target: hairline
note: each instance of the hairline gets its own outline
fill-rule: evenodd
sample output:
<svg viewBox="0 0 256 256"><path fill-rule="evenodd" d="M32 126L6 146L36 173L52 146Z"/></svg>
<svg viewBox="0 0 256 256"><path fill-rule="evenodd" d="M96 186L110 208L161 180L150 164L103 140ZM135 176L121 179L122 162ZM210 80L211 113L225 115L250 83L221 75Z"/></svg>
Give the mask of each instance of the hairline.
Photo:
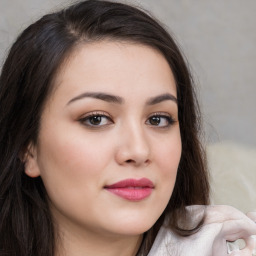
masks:
<svg viewBox="0 0 256 256"><path fill-rule="evenodd" d="M61 83L61 81L57 81L59 76L61 76L61 73L64 72L69 63L76 55L77 54L79 54L80 50L88 45L91 45L98 44L106 42L107 43L115 43L123 45L135 45L140 46L147 47L160 54L167 62L171 72L173 73L173 71L170 65L168 60L162 51L157 47L151 44L144 43L142 42L127 38L120 38L112 36L101 36L101 38L85 38L79 39L68 49L66 53L63 54L62 59L58 65L55 72L54 71L53 77L50 83L49 90L48 94L44 101L44 103L43 110L48 101L54 94ZM174 76L175 85L177 91L177 83L175 78Z"/></svg>

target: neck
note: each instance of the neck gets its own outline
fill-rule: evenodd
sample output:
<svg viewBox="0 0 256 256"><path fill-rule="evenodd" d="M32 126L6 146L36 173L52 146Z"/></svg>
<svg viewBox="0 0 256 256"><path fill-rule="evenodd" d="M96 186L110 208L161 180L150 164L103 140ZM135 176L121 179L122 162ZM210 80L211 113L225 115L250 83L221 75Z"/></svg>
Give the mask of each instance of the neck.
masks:
<svg viewBox="0 0 256 256"><path fill-rule="evenodd" d="M113 235L105 234L94 232L88 232L88 230L83 230L81 233L81 230L67 230L63 227L59 230L56 241L56 256L103 256L135 256L141 244L143 235Z"/></svg>

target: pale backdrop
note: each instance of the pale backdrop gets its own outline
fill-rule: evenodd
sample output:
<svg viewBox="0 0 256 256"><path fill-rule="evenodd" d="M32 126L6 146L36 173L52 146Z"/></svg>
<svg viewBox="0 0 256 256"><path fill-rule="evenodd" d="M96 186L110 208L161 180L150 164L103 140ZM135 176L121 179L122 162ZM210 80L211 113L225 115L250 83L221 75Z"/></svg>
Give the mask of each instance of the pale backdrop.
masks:
<svg viewBox="0 0 256 256"><path fill-rule="evenodd" d="M210 166L213 179L213 202L218 203L229 203L245 211L256 208L256 95L256 0L192 0L145 0L135 1L129 0L133 4L141 6L153 12L156 17L165 24L169 30L174 33L191 65L198 88L199 96L203 112ZM11 43L20 31L37 18L46 12L66 5L75 1L61 0L0 0L0 59L1 63Z"/></svg>

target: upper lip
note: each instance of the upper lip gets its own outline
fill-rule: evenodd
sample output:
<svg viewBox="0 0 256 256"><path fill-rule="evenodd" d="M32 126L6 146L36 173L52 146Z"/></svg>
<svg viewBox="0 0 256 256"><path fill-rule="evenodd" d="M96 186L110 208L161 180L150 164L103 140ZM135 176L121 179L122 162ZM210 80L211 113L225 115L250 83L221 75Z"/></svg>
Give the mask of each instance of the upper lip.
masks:
<svg viewBox="0 0 256 256"><path fill-rule="evenodd" d="M154 185L152 181L146 178L143 178L139 179L128 179L122 180L113 184L109 185L106 185L105 188L113 189L118 188L127 188L131 187L144 188L154 188Z"/></svg>

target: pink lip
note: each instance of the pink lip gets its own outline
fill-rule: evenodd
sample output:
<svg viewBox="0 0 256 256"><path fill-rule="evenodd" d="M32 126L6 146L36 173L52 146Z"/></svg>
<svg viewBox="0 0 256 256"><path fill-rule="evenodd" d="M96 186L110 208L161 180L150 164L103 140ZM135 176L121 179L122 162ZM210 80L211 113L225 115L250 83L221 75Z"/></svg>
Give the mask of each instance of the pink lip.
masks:
<svg viewBox="0 0 256 256"><path fill-rule="evenodd" d="M146 178L143 178L138 180L134 179L129 179L123 180L113 184L105 186L104 188L110 192L125 199L132 201L139 201L147 197L151 194L154 187L153 182Z"/></svg>

